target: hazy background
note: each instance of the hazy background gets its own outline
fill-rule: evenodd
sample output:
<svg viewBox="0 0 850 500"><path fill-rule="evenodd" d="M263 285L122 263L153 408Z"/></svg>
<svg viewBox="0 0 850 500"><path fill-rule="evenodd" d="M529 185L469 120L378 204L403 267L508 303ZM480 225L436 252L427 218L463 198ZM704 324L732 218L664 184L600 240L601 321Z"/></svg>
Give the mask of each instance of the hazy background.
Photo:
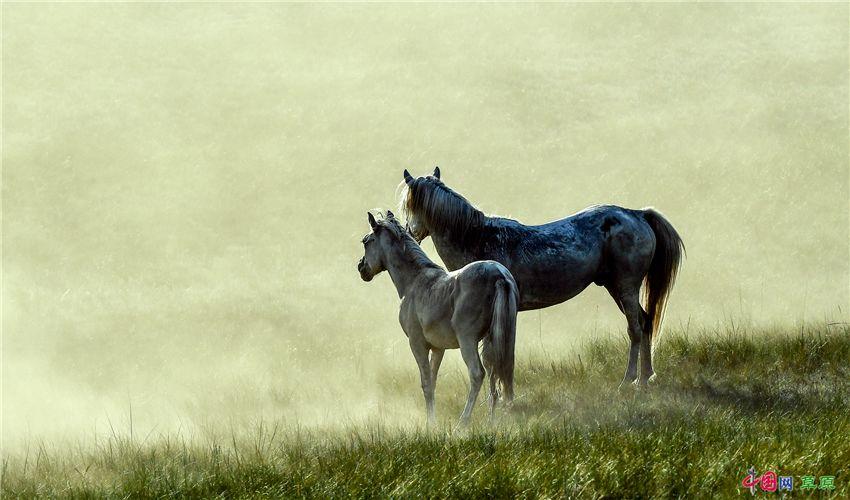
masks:
<svg viewBox="0 0 850 500"><path fill-rule="evenodd" d="M420 176L440 164L445 181L485 210L536 224L562 217L595 203L656 207L668 216L685 240L689 253L668 310L668 327L700 327L735 321L758 325L847 320L850 256L848 222L848 5L592 5L421 5L3 4L2 343L2 434L6 445L34 437L77 435L127 426L131 408L137 433L273 417L309 425L337 418L422 418L416 370L397 320L397 296L387 275L364 284L356 271L367 209L393 207L403 167ZM624 334L625 322L603 289L593 286L566 305L520 315L519 357L559 357L590 336ZM444 376L464 377L452 352ZM389 396L399 384L410 389L404 402Z"/></svg>

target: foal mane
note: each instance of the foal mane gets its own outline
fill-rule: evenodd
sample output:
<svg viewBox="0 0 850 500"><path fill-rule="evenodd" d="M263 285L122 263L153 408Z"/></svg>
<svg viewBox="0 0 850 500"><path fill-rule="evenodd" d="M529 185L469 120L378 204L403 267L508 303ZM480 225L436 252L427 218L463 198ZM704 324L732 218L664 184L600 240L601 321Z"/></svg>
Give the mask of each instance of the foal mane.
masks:
<svg viewBox="0 0 850 500"><path fill-rule="evenodd" d="M431 260L420 246L404 227L401 226L400 222L391 215L387 216L376 222L381 226L390 231L402 247L402 254L420 267L430 267L443 269L443 268Z"/></svg>
<svg viewBox="0 0 850 500"><path fill-rule="evenodd" d="M400 207L407 218L412 213L423 220L432 232L443 232L461 236L465 236L469 230L481 226L486 219L485 215L461 195L447 186L440 180L432 176L415 178L409 186L404 180L400 198Z"/></svg>

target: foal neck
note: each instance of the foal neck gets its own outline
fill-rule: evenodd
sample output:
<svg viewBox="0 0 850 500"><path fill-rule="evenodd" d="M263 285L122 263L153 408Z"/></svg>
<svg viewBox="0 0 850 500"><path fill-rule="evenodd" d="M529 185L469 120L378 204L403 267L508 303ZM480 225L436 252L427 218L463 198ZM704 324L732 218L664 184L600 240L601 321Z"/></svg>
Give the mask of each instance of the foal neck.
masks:
<svg viewBox="0 0 850 500"><path fill-rule="evenodd" d="M388 256L387 269L401 299L410 293L412 285L420 275L428 269L442 269L427 257L423 251L416 244L412 242L393 247ZM411 247L415 244L415 248Z"/></svg>

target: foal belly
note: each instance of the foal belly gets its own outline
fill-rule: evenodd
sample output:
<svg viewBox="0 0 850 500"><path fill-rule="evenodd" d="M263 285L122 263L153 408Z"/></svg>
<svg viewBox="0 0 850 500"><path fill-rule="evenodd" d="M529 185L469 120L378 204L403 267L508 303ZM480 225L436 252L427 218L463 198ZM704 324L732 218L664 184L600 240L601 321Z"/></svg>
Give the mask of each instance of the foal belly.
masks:
<svg viewBox="0 0 850 500"><path fill-rule="evenodd" d="M442 349L454 349L459 348L456 336L450 325L450 324L437 323L423 328L423 332L426 340L431 346Z"/></svg>

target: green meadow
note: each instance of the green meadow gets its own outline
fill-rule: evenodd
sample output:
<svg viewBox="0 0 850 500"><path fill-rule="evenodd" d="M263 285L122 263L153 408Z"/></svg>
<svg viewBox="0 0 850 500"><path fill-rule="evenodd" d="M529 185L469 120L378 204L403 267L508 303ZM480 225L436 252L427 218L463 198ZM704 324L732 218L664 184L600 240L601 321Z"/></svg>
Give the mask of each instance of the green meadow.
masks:
<svg viewBox="0 0 850 500"><path fill-rule="evenodd" d="M518 398L510 409L501 409L495 422L488 422L483 404L471 429L454 429L466 391L461 377L442 377L438 383L438 408L442 414L440 425L429 431L422 426L423 417L404 424L375 420L362 425L326 430L307 429L284 421L259 421L217 437L192 440L178 434L154 439L115 433L98 442L58 449L46 443L32 442L23 456L4 462L3 491L8 496L129 497L376 497L503 498L573 497L592 498L655 497L736 497L745 491L740 484L750 466L795 478L795 493L850 496L850 418L850 329L845 325L811 325L792 330L695 330L669 332L656 350L659 376L649 391L619 388L613 375L620 370L625 349L624 342L591 341L575 355L561 360L523 360L517 371ZM800 490L802 476L834 476L834 490ZM417 385L412 372L397 373L401 382L385 391L409 391Z"/></svg>

